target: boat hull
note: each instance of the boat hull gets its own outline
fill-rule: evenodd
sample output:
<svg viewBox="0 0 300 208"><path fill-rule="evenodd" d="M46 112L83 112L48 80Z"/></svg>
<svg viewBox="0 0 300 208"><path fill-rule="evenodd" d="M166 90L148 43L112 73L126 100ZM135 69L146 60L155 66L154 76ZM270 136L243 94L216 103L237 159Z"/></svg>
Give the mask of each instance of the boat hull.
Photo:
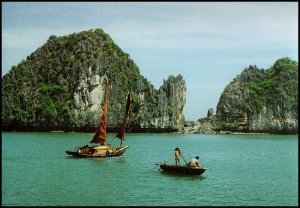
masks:
<svg viewBox="0 0 300 208"><path fill-rule="evenodd" d="M74 151L66 150L66 154L76 157L92 157L96 158L113 157L118 157L122 155L129 147L130 146L123 146L125 147L120 147L108 149L102 150L95 150L95 148L90 148L90 149L95 151L90 151L86 152L78 151L78 149Z"/></svg>
<svg viewBox="0 0 300 208"><path fill-rule="evenodd" d="M200 175L205 172L206 169L201 167L196 167L184 166L180 166L164 164L160 164L160 168L164 171L166 172L182 174L189 175Z"/></svg>

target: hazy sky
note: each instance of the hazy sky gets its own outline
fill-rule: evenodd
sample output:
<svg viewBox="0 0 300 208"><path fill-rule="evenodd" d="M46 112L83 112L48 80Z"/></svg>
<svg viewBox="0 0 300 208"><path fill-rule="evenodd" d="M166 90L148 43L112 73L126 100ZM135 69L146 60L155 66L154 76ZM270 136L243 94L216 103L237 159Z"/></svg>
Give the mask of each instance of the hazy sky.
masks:
<svg viewBox="0 0 300 208"><path fill-rule="evenodd" d="M142 75L146 78L158 89L169 76L181 74L185 78L187 88L184 112L186 120L195 120L206 116L209 108L213 108L215 113L220 96L226 85L250 65L256 65L260 68L270 68L278 58L289 57L298 62L298 2L246 2L107 2L2 2L2 76L36 50L46 42L50 35L62 36L90 29L102 28L124 52L128 54L138 66Z"/></svg>

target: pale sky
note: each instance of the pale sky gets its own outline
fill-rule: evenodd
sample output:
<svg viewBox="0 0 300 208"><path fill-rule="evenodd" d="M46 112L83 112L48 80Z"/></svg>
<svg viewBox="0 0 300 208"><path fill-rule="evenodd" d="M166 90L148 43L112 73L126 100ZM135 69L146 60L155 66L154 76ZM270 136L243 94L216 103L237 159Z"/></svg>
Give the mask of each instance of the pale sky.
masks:
<svg viewBox="0 0 300 208"><path fill-rule="evenodd" d="M209 108L213 108L214 114L221 94L225 87L249 65L255 65L260 68L268 68L273 65L276 60L283 57L289 57L298 62L298 2L173 2L2 2L2 76L8 72L12 66L18 64L29 55L45 44L50 35L60 36L98 28L103 29L125 53L129 54L139 68L142 75L158 89L169 76L181 74L185 78L187 88L184 112L186 120L195 120L205 117Z"/></svg>

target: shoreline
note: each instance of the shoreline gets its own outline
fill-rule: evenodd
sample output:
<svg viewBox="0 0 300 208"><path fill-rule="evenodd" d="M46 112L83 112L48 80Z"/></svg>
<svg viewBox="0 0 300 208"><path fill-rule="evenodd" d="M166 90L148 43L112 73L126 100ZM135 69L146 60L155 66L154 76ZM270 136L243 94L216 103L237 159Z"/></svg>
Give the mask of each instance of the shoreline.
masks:
<svg viewBox="0 0 300 208"><path fill-rule="evenodd" d="M221 134L226 135L224 134L233 135L262 135L266 134L271 135L298 135L298 131L273 131L275 130L269 131L261 131L257 132L251 131L253 132L247 131L248 132L236 131L223 131L221 130L217 131L213 131L198 133L189 133L178 129L172 128L142 128L138 127L140 128L133 128L130 132L127 128L126 133L159 133L182 134L207 134L205 135L214 134ZM70 127L66 128L48 127L35 127L32 126L28 127L2 127L2 132L40 132L63 133L74 132L81 133L95 133L97 129L97 127ZM108 127L107 129L107 133L118 133L119 129L120 128L112 127Z"/></svg>

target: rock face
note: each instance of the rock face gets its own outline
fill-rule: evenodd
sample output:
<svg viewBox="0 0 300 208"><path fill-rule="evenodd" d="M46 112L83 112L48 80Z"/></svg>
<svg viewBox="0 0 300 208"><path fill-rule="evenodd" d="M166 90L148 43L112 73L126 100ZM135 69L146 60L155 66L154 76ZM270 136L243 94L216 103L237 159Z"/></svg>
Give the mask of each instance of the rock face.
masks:
<svg viewBox="0 0 300 208"><path fill-rule="evenodd" d="M294 61L288 58L283 58L276 61L276 63L268 70L259 69L255 66L250 66L247 68L228 85L227 85L222 94L217 107L216 117L218 121L215 125L216 130L224 130L246 132L258 132L281 133L293 133L298 132L298 64Z"/></svg>
<svg viewBox="0 0 300 208"><path fill-rule="evenodd" d="M168 131L176 131L183 128L184 122L183 108L185 104L185 82L182 76L170 76L158 90L140 74L139 70L133 60L116 45L111 38L100 29L96 29L61 37L51 36L45 44L12 69L2 79L2 129L7 130L93 130L98 126L104 92L104 79L108 78L110 82L108 97L108 128L113 129L118 128L123 119L125 107L126 96L129 91L133 94L132 111L128 123L133 131L164 129Z"/></svg>
<svg viewBox="0 0 300 208"><path fill-rule="evenodd" d="M183 127L185 119L183 113L183 108L186 102L185 93L186 91L185 82L180 74L178 77L170 76L159 89L158 100L158 116L155 120L156 126L166 127L177 126L178 129L181 129Z"/></svg>
<svg viewBox="0 0 300 208"><path fill-rule="evenodd" d="M199 119L196 121L186 121L184 127L184 128L182 131L182 133L191 134L212 134L217 133L214 129L214 128L213 124L215 120L215 116L213 113L213 109L211 108L208 109L207 117Z"/></svg>
<svg viewBox="0 0 300 208"><path fill-rule="evenodd" d="M208 111L207 117L199 119L196 121L186 121L182 133L196 134L227 133L225 134L238 133L266 133L289 134L298 134L298 63L288 58L283 58L276 61L272 67L266 70L257 68L256 66L250 66L247 68L230 83L225 88L218 102L216 115L213 114L213 110L211 107Z"/></svg>
<svg viewBox="0 0 300 208"><path fill-rule="evenodd" d="M144 92L140 92L138 95L138 99L144 110L140 114L139 124L134 126L138 128L154 129L167 129L167 131L173 131L174 129L177 131L183 129L184 124L185 120L183 112L183 108L185 104L186 100L185 94L186 92L186 87L185 82L182 76L178 75L177 77L171 76L166 80L165 79L163 84L158 91L151 90L149 96L155 102L150 105L146 105L146 97ZM152 114L148 113L152 111Z"/></svg>
<svg viewBox="0 0 300 208"><path fill-rule="evenodd" d="M185 123L185 126L183 130L182 129L182 133L189 134L213 134L217 133L214 129L213 123L211 119L212 118L202 118L195 121L189 121Z"/></svg>

